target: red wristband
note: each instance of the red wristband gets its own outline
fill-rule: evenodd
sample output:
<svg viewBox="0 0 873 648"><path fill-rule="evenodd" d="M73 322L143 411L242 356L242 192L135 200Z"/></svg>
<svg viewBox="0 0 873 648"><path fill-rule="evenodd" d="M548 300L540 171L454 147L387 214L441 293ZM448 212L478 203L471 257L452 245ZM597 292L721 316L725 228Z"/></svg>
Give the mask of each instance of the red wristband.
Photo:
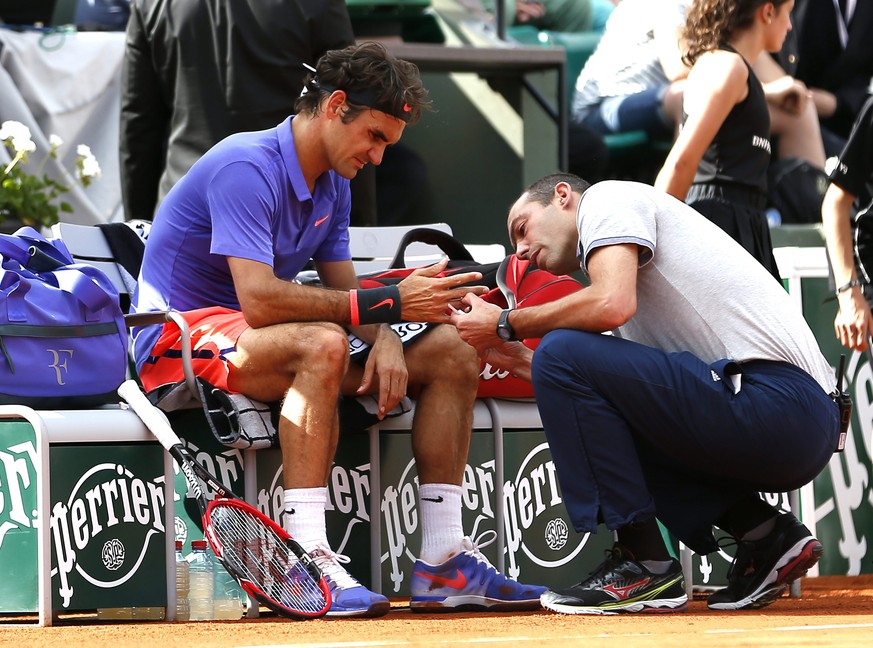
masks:
<svg viewBox="0 0 873 648"><path fill-rule="evenodd" d="M351 326L360 326L360 316L358 308L357 290L349 290L350 308L350 322Z"/></svg>

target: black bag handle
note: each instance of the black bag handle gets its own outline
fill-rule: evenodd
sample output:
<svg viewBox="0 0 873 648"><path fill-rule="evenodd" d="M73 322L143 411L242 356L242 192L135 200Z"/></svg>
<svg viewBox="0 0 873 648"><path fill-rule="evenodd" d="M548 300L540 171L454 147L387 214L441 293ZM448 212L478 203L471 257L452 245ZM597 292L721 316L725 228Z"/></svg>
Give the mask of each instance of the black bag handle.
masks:
<svg viewBox="0 0 873 648"><path fill-rule="evenodd" d="M389 266L390 269L405 268L405 254L409 245L416 242L437 246L447 255L450 260L475 262L472 255L463 244L450 234L431 228L423 227L409 230L403 236L398 245L398 249Z"/></svg>

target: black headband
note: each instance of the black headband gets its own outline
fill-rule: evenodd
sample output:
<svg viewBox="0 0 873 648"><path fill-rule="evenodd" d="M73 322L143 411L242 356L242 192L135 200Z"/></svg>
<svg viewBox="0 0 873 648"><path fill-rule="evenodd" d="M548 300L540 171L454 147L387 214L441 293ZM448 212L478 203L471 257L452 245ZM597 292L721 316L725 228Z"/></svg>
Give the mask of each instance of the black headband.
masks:
<svg viewBox="0 0 873 648"><path fill-rule="evenodd" d="M365 91L361 92L348 90L343 88L337 88L327 84L322 84L316 78L312 78L312 83L329 94L337 90L342 90L346 95L347 101L351 103L368 107L380 111L409 123L411 116L412 109L406 102L399 108L392 104L387 102L380 102L374 92L370 91Z"/></svg>

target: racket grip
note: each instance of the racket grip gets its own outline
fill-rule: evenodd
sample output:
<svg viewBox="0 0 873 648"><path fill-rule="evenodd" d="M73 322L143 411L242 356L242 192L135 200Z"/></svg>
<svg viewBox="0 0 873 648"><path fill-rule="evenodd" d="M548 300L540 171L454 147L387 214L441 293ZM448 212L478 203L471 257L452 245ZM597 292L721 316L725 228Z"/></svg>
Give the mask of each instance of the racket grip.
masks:
<svg viewBox="0 0 873 648"><path fill-rule="evenodd" d="M151 403L134 380L127 380L120 385L117 392L163 446L167 449L180 444L180 440L173 430L165 414Z"/></svg>

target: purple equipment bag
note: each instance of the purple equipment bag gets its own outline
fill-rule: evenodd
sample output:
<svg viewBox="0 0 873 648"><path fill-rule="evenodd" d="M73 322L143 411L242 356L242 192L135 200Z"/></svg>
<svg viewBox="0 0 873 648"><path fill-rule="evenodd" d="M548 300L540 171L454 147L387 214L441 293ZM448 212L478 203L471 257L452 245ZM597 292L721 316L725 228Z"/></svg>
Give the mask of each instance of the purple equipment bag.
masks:
<svg viewBox="0 0 873 648"><path fill-rule="evenodd" d="M127 367L128 335L119 303L118 292L104 273L93 266L75 263L62 240L45 238L34 229L25 226L12 235L0 234L0 377L0 404L20 404L43 409L82 408L117 401L116 389L125 380Z"/></svg>

